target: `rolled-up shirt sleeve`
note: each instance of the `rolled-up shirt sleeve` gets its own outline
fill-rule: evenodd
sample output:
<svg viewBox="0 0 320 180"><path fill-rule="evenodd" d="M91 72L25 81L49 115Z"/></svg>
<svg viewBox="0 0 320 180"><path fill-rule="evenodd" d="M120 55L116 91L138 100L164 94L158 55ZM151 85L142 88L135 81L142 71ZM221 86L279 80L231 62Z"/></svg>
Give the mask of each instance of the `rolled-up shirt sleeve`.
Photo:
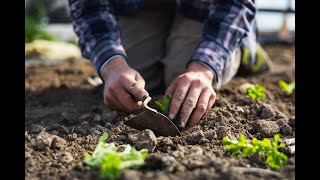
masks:
<svg viewBox="0 0 320 180"><path fill-rule="evenodd" d="M215 75L215 82L218 82L221 78L224 69L229 62L232 53L240 43L241 39L246 36L251 29L252 28L251 24L254 20L256 12L256 8L254 2L251 0L217 0L212 2L209 9L208 18L204 22L202 38L198 45L187 66L194 61L198 61L202 63L211 69Z"/></svg>
<svg viewBox="0 0 320 180"><path fill-rule="evenodd" d="M102 66L115 56L121 56L127 61L127 56L125 51L121 43L121 39L120 30L118 26L116 21L115 12L121 12L120 6L115 3L116 2L105 0L69 0L70 10L73 21L73 27L75 32L79 38L79 45L83 56L91 61L95 67L100 77L100 70ZM139 4L136 4L135 7L128 10L123 8L123 11L127 11L127 14L130 14L129 10L133 10L139 8Z"/></svg>

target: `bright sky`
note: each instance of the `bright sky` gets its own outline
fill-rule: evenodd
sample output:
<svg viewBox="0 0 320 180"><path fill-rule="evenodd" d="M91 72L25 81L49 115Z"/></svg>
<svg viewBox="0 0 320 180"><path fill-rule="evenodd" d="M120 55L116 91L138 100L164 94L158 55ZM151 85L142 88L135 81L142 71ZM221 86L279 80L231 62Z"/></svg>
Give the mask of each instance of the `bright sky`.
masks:
<svg viewBox="0 0 320 180"><path fill-rule="evenodd" d="M259 12L258 12L256 18L257 16L257 20L258 28L262 31L277 31L282 25L283 18L282 14L277 13ZM271 8L282 9L286 9L287 7L288 0L256 0L257 7L260 8ZM288 29L294 31L295 29L295 14L289 14L287 18L287 21ZM295 9L295 0L291 0L291 3L292 9Z"/></svg>

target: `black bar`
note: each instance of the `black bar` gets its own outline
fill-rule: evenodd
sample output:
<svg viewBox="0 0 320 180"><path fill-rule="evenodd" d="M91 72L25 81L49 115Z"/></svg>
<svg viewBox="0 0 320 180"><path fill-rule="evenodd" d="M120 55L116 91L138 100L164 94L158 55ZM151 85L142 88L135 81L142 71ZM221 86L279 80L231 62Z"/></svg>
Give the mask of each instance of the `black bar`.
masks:
<svg viewBox="0 0 320 180"><path fill-rule="evenodd" d="M295 13L295 10L291 9L273 9L261 8L257 10L259 11L270 12L285 13L285 12L290 13Z"/></svg>

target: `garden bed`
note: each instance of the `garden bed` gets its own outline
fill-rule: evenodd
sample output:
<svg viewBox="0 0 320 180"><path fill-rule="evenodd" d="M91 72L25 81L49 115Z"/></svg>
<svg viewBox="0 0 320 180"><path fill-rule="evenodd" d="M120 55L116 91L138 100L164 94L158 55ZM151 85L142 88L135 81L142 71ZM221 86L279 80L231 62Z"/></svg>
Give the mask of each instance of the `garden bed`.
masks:
<svg viewBox="0 0 320 180"><path fill-rule="evenodd" d="M291 139L295 137L295 94L287 95L278 87L278 80L284 80L290 82L295 80L295 49L293 45L269 45L264 47L273 61L275 67L273 72L266 74L247 78L239 77L234 78L230 83L217 92L217 99L210 113L202 119L201 123L182 133L182 137L155 137L148 131L144 132L145 142L152 152L146 159L146 165L138 170L126 170L121 174L121 179L248 179L295 179L295 159L294 152L288 148L284 149L289 158L288 162L279 170L270 170L264 162L255 156L249 158L239 157L234 157L225 152L225 148L221 142L223 135L235 139L242 133L249 139L255 137L259 139L272 138L275 133L281 134L281 140ZM97 75L89 62L84 60L75 60L53 65L37 65L26 68L25 79L25 172L26 179L97 179L100 170L88 166L83 163L83 154L87 152L91 153L97 145L98 139L104 132L109 132L108 142L113 142L117 145L127 144L138 145L134 137L142 135L140 132L122 124L130 115L119 112L113 112L104 107L102 99L102 86L92 86L86 79ZM247 82L266 86L266 98L261 101L252 100L238 90L240 85Z"/></svg>

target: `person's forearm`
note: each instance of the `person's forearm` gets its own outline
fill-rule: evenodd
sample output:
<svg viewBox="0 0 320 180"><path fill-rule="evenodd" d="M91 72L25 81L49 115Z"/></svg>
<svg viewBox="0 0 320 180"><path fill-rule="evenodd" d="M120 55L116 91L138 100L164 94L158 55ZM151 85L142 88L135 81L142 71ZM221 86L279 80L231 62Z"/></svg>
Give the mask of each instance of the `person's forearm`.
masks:
<svg viewBox="0 0 320 180"><path fill-rule="evenodd" d="M110 1L89 0L85 1L75 0L69 0L72 20L73 18L74 30L79 38L79 45L82 51L82 55L86 58L91 60L97 71L100 76L100 70L102 65L104 65L107 60L116 55L123 56L124 59L126 59L126 54L121 43L120 32L116 20Z"/></svg>
<svg viewBox="0 0 320 180"><path fill-rule="evenodd" d="M223 70L230 61L230 57L232 53L239 44L242 38L245 37L248 32L252 30L250 25L253 21L255 16L256 10L255 6L252 0L217 0L210 6L209 15L207 19L204 24L203 33L203 37L191 59L188 64L194 61L198 61L209 67L216 76L216 82L221 78Z"/></svg>
<svg viewBox="0 0 320 180"><path fill-rule="evenodd" d="M128 67L127 61L123 58L119 56L117 57L115 57L111 59L110 60L106 65L102 67L100 73L102 77L103 78L104 78L103 80L108 77L109 77L110 73L112 73L114 71L118 71L123 68Z"/></svg>

